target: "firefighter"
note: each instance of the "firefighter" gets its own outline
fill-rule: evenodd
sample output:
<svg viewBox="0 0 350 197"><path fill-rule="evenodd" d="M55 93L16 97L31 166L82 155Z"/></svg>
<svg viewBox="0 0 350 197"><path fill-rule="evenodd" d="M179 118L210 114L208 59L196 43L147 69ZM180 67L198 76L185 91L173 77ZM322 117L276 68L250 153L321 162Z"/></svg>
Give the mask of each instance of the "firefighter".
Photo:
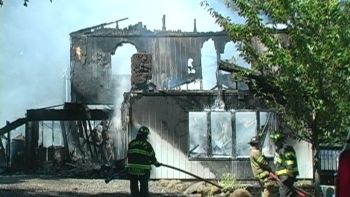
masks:
<svg viewBox="0 0 350 197"><path fill-rule="evenodd" d="M249 143L251 147L250 154L250 163L254 177L258 180L262 188L262 197L270 197L272 194L272 190L274 186L274 181L270 178L269 173L272 171L270 166L269 166L267 161L265 157L261 152L259 149L259 141L257 137L253 137Z"/></svg>
<svg viewBox="0 0 350 197"><path fill-rule="evenodd" d="M148 197L149 195L148 186L148 182L150 178L151 164L155 165L157 168L161 165L156 159L154 150L151 144L147 140L150 132L148 128L144 126L141 126L138 131L136 138L128 144L128 150L127 154L128 160L127 168L130 181L130 188L132 197Z"/></svg>
<svg viewBox="0 0 350 197"><path fill-rule="evenodd" d="M279 186L280 197L292 197L297 196L297 194L294 188L294 184L296 180L296 176L299 174L298 170L296 153L293 147L284 143L284 138L282 133L278 132L273 132L270 136L271 139L275 147L275 153L274 162L276 166L276 171L275 173L278 177L282 184Z"/></svg>

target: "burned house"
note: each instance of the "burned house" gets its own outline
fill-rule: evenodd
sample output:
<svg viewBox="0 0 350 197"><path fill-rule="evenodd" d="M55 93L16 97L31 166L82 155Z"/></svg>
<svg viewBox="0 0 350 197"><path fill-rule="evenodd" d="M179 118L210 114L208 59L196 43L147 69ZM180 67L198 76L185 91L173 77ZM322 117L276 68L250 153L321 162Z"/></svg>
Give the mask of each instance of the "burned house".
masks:
<svg viewBox="0 0 350 197"><path fill-rule="evenodd" d="M113 160L121 160L125 158L127 150L127 143L136 136L136 132L141 125L149 127L151 131L150 141L154 146L157 158L161 162L190 172L205 178L219 178L225 173L232 173L238 179L253 179L249 161L249 140L259 132L268 137L270 130L278 128L278 120L276 114L268 109L253 96L244 84L231 78L229 73L221 72L216 64L215 79L217 84L209 89L203 88L203 83L206 79L203 75L205 68L201 59L201 50L205 42L211 39L214 43L216 62L220 60L221 56L230 40L226 32L198 32L195 24L192 32L172 31L166 29L164 16L162 30L149 30L140 22L122 29L118 28L118 19L116 27L110 28L107 23L79 30L71 33L70 60L70 101L64 105L63 109L50 109L28 110L26 118L20 121L26 125L26 154L39 156L35 149L40 146L40 133L45 127L42 121L54 120L63 136L61 142L68 158L77 157L96 161L105 159L106 153L102 153L98 138L98 126L106 123L113 149ZM130 76L112 75L112 68L125 65L112 64L112 56L116 53L116 49L126 43L133 45L137 51L130 59ZM310 164L311 150L306 143L294 143L302 164L308 167L299 170L302 178L310 178L312 171ZM192 177L180 172L165 168L157 168L152 171L151 178L174 179L191 179ZM264 154L272 158L273 150L267 137L261 142ZM16 125L12 123L1 134L13 129ZM93 104L101 107L93 110ZM51 116L41 114L51 112ZM124 88L125 81L129 82Z"/></svg>
<svg viewBox="0 0 350 197"><path fill-rule="evenodd" d="M248 140L259 131L268 135L267 131L277 129L278 121L274 113L263 106L259 101L255 99L243 85L236 81L225 81L226 74L217 70L216 77L217 85L211 89L203 89L202 83L204 79L202 73L204 69L201 60L201 50L205 41L212 39L214 43L217 60L224 51L225 46L230 40L225 32L197 32L195 24L193 32L172 31L166 30L163 19L163 29L158 31L150 31L141 22L123 29L115 28L105 28L103 24L71 33L71 72L72 102L112 103L115 99L118 79L113 78L111 74L111 57L115 52L117 48L125 43L131 43L138 51L131 57L130 90L123 93L123 103L115 103L116 109L120 110L122 128L117 132L127 136L118 138L129 141L135 137L138 128L142 125L149 127L151 131L150 141L154 145L156 154L160 162L177 167L207 178L219 177L226 172L233 173L239 179L247 179L252 178L248 157L249 151ZM152 178L192 178L184 174L170 169L158 168L152 171ZM272 156L273 151L267 137L263 145L265 154ZM193 83L199 83L196 89L186 89L187 85ZM127 143L118 141L114 143Z"/></svg>

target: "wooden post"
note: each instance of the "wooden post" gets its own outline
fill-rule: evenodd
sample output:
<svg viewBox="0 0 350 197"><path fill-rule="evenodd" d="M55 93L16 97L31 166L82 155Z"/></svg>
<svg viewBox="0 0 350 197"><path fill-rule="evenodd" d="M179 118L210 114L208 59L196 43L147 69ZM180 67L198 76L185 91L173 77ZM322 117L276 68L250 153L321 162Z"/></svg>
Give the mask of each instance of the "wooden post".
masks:
<svg viewBox="0 0 350 197"><path fill-rule="evenodd" d="M64 145L66 158L68 161L72 161L71 160L69 152L68 141L67 137L66 126L65 121L60 121L62 134Z"/></svg>
<svg viewBox="0 0 350 197"><path fill-rule="evenodd" d="M25 134L25 148L26 146L25 154L25 158L27 162L27 169L35 169L37 165L37 158L36 151L35 151L38 146L39 130L39 122L37 121L29 121L26 123Z"/></svg>
<svg viewBox="0 0 350 197"><path fill-rule="evenodd" d="M84 135L85 133L85 138L88 148L90 152L92 160L93 159L95 159L95 157L91 147L89 137L90 139L90 137L87 132L87 126L85 121L81 121L83 122L79 123L83 125Z"/></svg>
<svg viewBox="0 0 350 197"><path fill-rule="evenodd" d="M96 158L97 160L98 158L98 153L96 145L96 141L94 140L96 140L95 135L95 133L93 132L90 120L87 120L90 132L90 135L92 140L94 151Z"/></svg>

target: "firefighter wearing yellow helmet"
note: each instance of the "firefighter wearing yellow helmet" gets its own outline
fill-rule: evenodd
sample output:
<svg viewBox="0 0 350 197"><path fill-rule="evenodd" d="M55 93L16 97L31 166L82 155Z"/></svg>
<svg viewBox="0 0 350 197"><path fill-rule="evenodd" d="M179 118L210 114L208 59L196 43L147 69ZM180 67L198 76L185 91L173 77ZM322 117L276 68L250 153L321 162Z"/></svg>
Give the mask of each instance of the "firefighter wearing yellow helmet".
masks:
<svg viewBox="0 0 350 197"><path fill-rule="evenodd" d="M276 174L283 184L279 186L281 187L279 188L280 196L282 197L291 197L298 196L293 188L294 182L296 181L296 177L299 173L298 170L296 153L293 147L284 143L284 137L282 133L277 131L271 134L270 137L275 147L275 151L274 162L276 166L276 170L275 174Z"/></svg>

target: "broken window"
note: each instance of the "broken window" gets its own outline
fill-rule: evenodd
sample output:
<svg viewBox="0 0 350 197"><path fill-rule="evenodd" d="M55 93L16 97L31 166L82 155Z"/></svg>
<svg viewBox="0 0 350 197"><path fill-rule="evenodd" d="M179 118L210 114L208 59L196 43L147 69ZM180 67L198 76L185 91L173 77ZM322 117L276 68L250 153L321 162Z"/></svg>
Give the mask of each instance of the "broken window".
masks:
<svg viewBox="0 0 350 197"><path fill-rule="evenodd" d="M274 155L274 147L269 137L271 133L271 131L276 130L277 126L276 118L276 114L273 112L259 112L259 132L258 130L259 134L263 140L261 149L263 154L267 157L271 157L271 159Z"/></svg>
<svg viewBox="0 0 350 197"><path fill-rule="evenodd" d="M39 136L38 143L44 147L55 146L62 146L63 144L63 140L60 122L58 121L41 121L39 125Z"/></svg>
<svg viewBox="0 0 350 197"><path fill-rule="evenodd" d="M262 141L261 144L263 153L268 157L273 156L273 148L268 137L270 132L276 128L276 118L274 112L248 111L214 111L210 112L189 112L189 148L188 155L191 159L204 158L249 158L250 145L248 143L252 137L257 135L261 136Z"/></svg>
<svg viewBox="0 0 350 197"><path fill-rule="evenodd" d="M208 149L208 140L207 129L208 131L207 122L207 113L205 112L190 112L189 115L189 129L190 133L189 138L189 153L188 153L190 157L207 157Z"/></svg>
<svg viewBox="0 0 350 197"><path fill-rule="evenodd" d="M245 157L249 156L250 146L248 143L251 139L252 137L256 135L257 121L256 116L256 112L235 112L235 119L236 125L235 123L236 130L235 149L236 154L234 154L238 157Z"/></svg>
<svg viewBox="0 0 350 197"><path fill-rule="evenodd" d="M211 141L212 153L213 157L220 156L232 156L232 129L231 112L211 112Z"/></svg>

